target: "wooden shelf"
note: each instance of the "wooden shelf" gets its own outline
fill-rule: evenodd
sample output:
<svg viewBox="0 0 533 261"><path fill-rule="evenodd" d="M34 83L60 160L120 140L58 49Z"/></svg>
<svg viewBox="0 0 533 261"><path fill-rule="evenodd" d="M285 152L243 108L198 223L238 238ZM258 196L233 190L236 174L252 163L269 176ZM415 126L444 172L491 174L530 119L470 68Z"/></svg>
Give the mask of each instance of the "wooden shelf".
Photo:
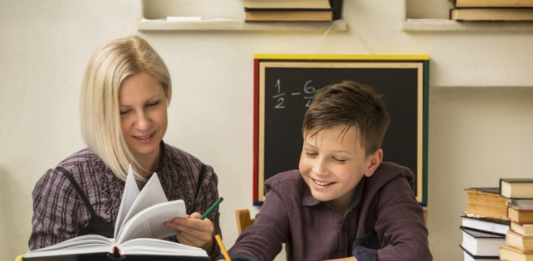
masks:
<svg viewBox="0 0 533 261"><path fill-rule="evenodd" d="M340 31L346 30L348 24L343 20L339 20L332 22L246 22L242 20L225 19L197 21L177 21L157 20L143 19L138 22L138 30L141 31L325 31L332 26L331 30Z"/></svg>
<svg viewBox="0 0 533 261"><path fill-rule="evenodd" d="M453 31L468 31L491 32L497 31L508 32L512 31L525 32L533 31L533 22L460 22L443 19L406 19L408 20L402 23L402 30L408 32Z"/></svg>

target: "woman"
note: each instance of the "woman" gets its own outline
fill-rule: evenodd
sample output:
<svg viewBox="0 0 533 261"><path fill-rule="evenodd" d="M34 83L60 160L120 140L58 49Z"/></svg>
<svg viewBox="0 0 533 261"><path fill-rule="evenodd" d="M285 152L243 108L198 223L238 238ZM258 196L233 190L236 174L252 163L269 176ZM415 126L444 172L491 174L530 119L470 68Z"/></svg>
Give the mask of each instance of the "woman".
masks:
<svg viewBox="0 0 533 261"><path fill-rule="evenodd" d="M199 220L200 216L218 199L217 177L212 168L186 152L166 144L162 140L167 128L167 107L171 99L172 87L169 73L163 61L151 46L140 37L134 37L116 40L98 49L93 55L87 67L83 81L81 95L81 126L83 138L88 147L76 153L59 163L58 168L48 170L37 183L32 194L34 211L32 221L32 232L28 247L33 250L55 244L71 238L86 234L97 234L112 237L127 174L128 166L132 165L138 186L142 189L152 174L157 173L168 200L182 199L186 202L187 213L194 213L188 218L167 222L164 226L177 229L177 234L168 240L202 248L214 258L220 253L212 235L220 233L218 208L212 212L206 220Z"/></svg>

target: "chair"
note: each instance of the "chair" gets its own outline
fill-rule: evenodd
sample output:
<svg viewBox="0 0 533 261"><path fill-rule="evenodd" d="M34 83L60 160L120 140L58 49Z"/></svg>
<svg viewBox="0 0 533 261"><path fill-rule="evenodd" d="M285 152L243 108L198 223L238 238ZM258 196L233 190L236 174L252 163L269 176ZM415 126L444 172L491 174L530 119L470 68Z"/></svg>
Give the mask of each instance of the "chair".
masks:
<svg viewBox="0 0 533 261"><path fill-rule="evenodd" d="M246 228L252 225L255 221L255 219L251 219L250 217L250 213L248 209L243 209L239 210L236 210L236 219L238 231L239 236L241 232Z"/></svg>

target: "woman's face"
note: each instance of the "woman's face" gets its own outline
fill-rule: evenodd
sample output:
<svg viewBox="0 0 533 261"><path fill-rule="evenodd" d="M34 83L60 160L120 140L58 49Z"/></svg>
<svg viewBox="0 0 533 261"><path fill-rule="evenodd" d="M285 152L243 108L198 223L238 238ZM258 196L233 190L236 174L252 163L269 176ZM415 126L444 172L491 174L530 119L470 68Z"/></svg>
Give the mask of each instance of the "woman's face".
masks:
<svg viewBox="0 0 533 261"><path fill-rule="evenodd" d="M136 160L141 161L152 160L156 160L159 153L160 143L167 129L167 98L161 84L149 74L144 72L126 78L121 84L119 92L119 99L121 126L123 136L126 143Z"/></svg>

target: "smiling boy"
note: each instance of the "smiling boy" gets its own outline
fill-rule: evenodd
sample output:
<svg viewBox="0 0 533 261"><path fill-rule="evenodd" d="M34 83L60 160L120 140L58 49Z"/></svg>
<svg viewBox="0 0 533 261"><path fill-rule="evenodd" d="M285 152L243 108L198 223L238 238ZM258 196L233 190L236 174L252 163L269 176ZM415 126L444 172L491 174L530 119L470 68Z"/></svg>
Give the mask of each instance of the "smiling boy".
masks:
<svg viewBox="0 0 533 261"><path fill-rule="evenodd" d="M355 82L345 81L319 89L304 118L303 131L304 140L299 169L278 174L265 182L265 202L253 225L243 231L229 252L233 260L273 260L281 250L282 242L286 244L287 260L325 260L336 259L365 261L404 260L432 260L427 238L428 232L424 223L422 208L418 204L412 191L414 175L410 169L393 163L382 162L383 154L381 144L389 123L389 116L380 98L372 88Z"/></svg>

